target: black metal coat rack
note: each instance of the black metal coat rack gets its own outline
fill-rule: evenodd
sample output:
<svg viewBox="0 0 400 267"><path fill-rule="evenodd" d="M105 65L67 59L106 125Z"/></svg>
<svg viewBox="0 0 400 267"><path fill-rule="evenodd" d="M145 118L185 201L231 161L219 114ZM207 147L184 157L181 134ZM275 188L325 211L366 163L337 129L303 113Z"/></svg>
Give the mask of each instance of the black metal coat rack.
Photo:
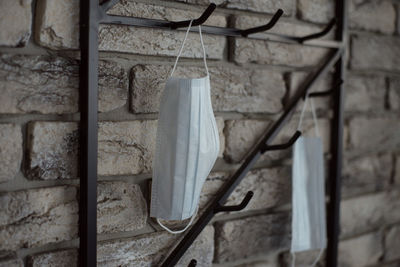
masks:
<svg viewBox="0 0 400 267"><path fill-rule="evenodd" d="M298 102L308 94L311 97L332 96L333 102L333 115L331 131L331 153L329 183L327 267L337 267L340 196L342 160L343 106L344 55L346 30L347 26L346 7L346 0L336 0L336 16L321 32L301 37L296 37L272 33L256 34L270 29L277 23L284 11L278 10L267 24L245 30L212 26L202 26L202 32L210 34L268 40L276 42L291 43L330 48L334 50L318 69L310 74L287 104L283 113L279 118L252 149L240 167L221 188L206 209L162 264L162 266L174 266L216 213L227 211L236 211L244 209L253 196L253 192L249 191L239 205L229 206L224 205L229 196L262 154L268 151L286 149L292 146L301 134L298 130L286 144L272 145L272 142L282 127L291 116ZM80 45L81 53L80 86L81 135L80 140L80 228L80 266L96 266L97 255L96 251L97 245L97 162L98 86L98 32L99 24L116 24L140 27L160 28L167 30L179 30L189 25L190 20L175 22L142 18L108 15L106 12L121 0L107 0L100 4L98 0L80 0ZM330 91L309 93L308 90L332 68L335 70L334 77L335 83ZM216 8L216 4L210 4L201 16L193 21L192 26L203 24ZM327 34L336 25L335 41L325 41L316 39ZM197 266L194 258L188 266ZM191 28L191 32L196 32L197 28Z"/></svg>

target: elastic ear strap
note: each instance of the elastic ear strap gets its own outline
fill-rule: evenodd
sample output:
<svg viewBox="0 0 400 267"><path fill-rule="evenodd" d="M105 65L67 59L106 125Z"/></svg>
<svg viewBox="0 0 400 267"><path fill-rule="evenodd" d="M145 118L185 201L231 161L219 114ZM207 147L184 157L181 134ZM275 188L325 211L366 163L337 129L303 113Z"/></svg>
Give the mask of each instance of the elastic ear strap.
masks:
<svg viewBox="0 0 400 267"><path fill-rule="evenodd" d="M171 73L170 76L172 76L176 68L179 58L180 57L183 50L184 46L186 40L192 24L193 20L191 20L188 27L183 41L177 57Z"/></svg>
<svg viewBox="0 0 400 267"><path fill-rule="evenodd" d="M314 123L315 129L315 133L317 137L320 137L320 133L318 125L318 120L317 116L313 99L311 99L311 109ZM308 104L308 100L309 100L308 94L307 94L305 99L303 105L299 121L297 129L299 131L301 131L301 128L303 120L305 110Z"/></svg>
<svg viewBox="0 0 400 267"><path fill-rule="evenodd" d="M206 54L203 40L202 35L201 25L199 25L199 31L200 39L203 51L203 59L205 67L207 74L208 76L209 74L209 73L206 61Z"/></svg>
<svg viewBox="0 0 400 267"><path fill-rule="evenodd" d="M314 267L319 261L321 257L324 250L325 249L321 248L319 253L317 257L311 266L312 267Z"/></svg>
<svg viewBox="0 0 400 267"><path fill-rule="evenodd" d="M179 234L185 232L192 224L196 216L198 211L198 207L197 207L195 212L192 216L189 222L183 229L174 231L169 228L161 223L159 219L157 217L157 223L165 230L172 234Z"/></svg>

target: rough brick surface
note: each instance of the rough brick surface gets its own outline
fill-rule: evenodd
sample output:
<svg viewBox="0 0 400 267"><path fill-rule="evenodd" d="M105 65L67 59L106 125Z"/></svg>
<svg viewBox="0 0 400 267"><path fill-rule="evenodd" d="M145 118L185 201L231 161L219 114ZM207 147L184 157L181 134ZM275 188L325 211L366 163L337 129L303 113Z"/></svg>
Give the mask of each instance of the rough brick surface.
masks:
<svg viewBox="0 0 400 267"><path fill-rule="evenodd" d="M252 70L241 68L209 67L211 82L211 94L214 111L262 112L274 113L281 111L282 107L281 101L285 93L285 84L281 73L263 69ZM165 83L171 70L171 66L153 65L137 65L132 70L131 97L131 110L135 113L141 113L158 112L160 98L165 86ZM203 76L204 70L204 66L196 67L178 66L173 76L189 77L193 78Z"/></svg>
<svg viewBox="0 0 400 267"><path fill-rule="evenodd" d="M104 182L98 184L97 209L97 225L99 233L112 232L131 231L143 228L146 224L147 218L147 205L139 186L135 184L123 182Z"/></svg>
<svg viewBox="0 0 400 267"><path fill-rule="evenodd" d="M154 29L146 29L134 27L103 25L99 29L99 50L151 55L164 55L173 56L177 55L179 47L184 37L185 32L176 32ZM36 23L36 41L42 45L54 49L79 48L79 1L75 0L71 1L66 0L58 1L41 0L38 4L37 11L40 17ZM134 15L140 17L147 15L151 18L182 18L180 14L187 13L177 9L158 8L153 5L135 4L128 1L124 1L122 6L115 7L113 13L125 15L125 14ZM213 58L221 59L225 48L226 38L218 36L204 35L204 41L208 57ZM183 57L201 57L203 56L198 34L192 33L188 35L187 45L182 54ZM213 20L220 26L224 26L226 22L224 17L220 17ZM149 12L150 7L154 8L154 12Z"/></svg>
<svg viewBox="0 0 400 267"><path fill-rule="evenodd" d="M298 0L297 3L298 14L299 18L307 21L319 23L326 23L334 17L335 3L333 0Z"/></svg>
<svg viewBox="0 0 400 267"><path fill-rule="evenodd" d="M385 255L384 257L386 261L396 260L400 259L400 255L398 251L398 249L400 246L400 226L396 225L388 230L386 233L385 240Z"/></svg>
<svg viewBox="0 0 400 267"><path fill-rule="evenodd" d="M200 5L209 5L210 3L214 3L219 6L232 9L240 9L253 11L260 12L270 13L274 13L280 8L284 10L284 15L290 16L294 12L295 6L294 1L292 0L265 1L261 0L245 1L247 0L212 0L214 1L206 0L174 0L176 1L183 2Z"/></svg>
<svg viewBox="0 0 400 267"><path fill-rule="evenodd" d="M0 183L8 181L13 179L19 170L21 163L23 150L22 145L22 134L20 126L12 124L0 124Z"/></svg>
<svg viewBox="0 0 400 267"><path fill-rule="evenodd" d="M362 193L373 192L387 188L390 183L392 172L392 158L390 154L383 154L381 155L368 155L350 159L346 159L343 161L344 167L343 166L342 187L342 195L348 196L351 195L357 195Z"/></svg>
<svg viewBox="0 0 400 267"><path fill-rule="evenodd" d="M290 215L283 213L275 214L256 216L229 221L216 223L216 252L215 259L218 263L237 260L238 259L244 258L259 254L271 253L288 248L290 243L289 235L290 229Z"/></svg>
<svg viewBox="0 0 400 267"><path fill-rule="evenodd" d="M391 78L389 81L389 90L388 103L391 110L400 110L400 79L396 78Z"/></svg>
<svg viewBox="0 0 400 267"><path fill-rule="evenodd" d="M100 175L115 175L132 174L147 173L151 171L152 160L155 147L157 121L153 120L149 120L147 121L111 122L102 122L99 126L99 141L98 145L99 156L98 171Z"/></svg>
<svg viewBox="0 0 400 267"><path fill-rule="evenodd" d="M9 258L7 259L0 259L0 267L24 267L23 261L20 259L13 258Z"/></svg>
<svg viewBox="0 0 400 267"><path fill-rule="evenodd" d="M350 64L351 68L364 70L366 69L375 70L400 71L400 38L396 37L386 36L354 35L351 39L351 55Z"/></svg>
<svg viewBox="0 0 400 267"><path fill-rule="evenodd" d="M338 255L339 264L338 265L342 267L352 267L369 266L378 263L379 258L383 255L383 249L381 241L381 236L379 232L375 232L344 241L339 242L339 257Z"/></svg>
<svg viewBox="0 0 400 267"><path fill-rule="evenodd" d="M27 176L32 179L42 179L46 180L51 179L60 179L77 178L78 174L78 144L79 132L77 123L71 122L33 122L28 125L29 144L28 147L29 151Z"/></svg>
<svg viewBox="0 0 400 267"><path fill-rule="evenodd" d="M35 112L47 114L50 113L73 113L78 111L79 101L79 62L75 60L49 56L27 56L17 55L15 56L3 55L0 58L0 90L2 94L0 109L0 113L22 113ZM113 110L126 104L128 95L128 82L127 73L120 67L116 64L108 61L99 61L99 111L103 112Z"/></svg>
<svg viewBox="0 0 400 267"><path fill-rule="evenodd" d="M174 236L165 232L158 232L152 234L140 236L135 238L131 238L120 240L115 240L103 242L98 245L98 266L158 266L172 246L176 244L176 236ZM207 226L184 255L182 259L178 262L177 266L187 266L193 258L197 260L199 266L211 266L213 257L214 245L214 230L212 226Z"/></svg>
<svg viewBox="0 0 400 267"><path fill-rule="evenodd" d="M375 0L371 1L357 0L351 0L349 6L349 24L350 28L352 28L370 31L375 31L384 33L388 34L392 34L395 30L396 26L396 12L394 7L391 1L379 1Z"/></svg>
<svg viewBox="0 0 400 267"><path fill-rule="evenodd" d="M400 214L396 211L400 205L400 200L395 198L399 196L399 191L393 191L389 192L385 192L363 196L342 201L341 208L341 234L344 236L353 236L371 230L380 226L385 223L391 223L400 221Z"/></svg>
<svg viewBox="0 0 400 267"><path fill-rule="evenodd" d="M68 250L64 250L46 253L30 256L28 260L29 264L29 266L34 267L50 266L65 267L78 267L78 251L74 249L70 249Z"/></svg>
<svg viewBox="0 0 400 267"><path fill-rule="evenodd" d="M238 63L255 63L262 64L285 65L299 67L314 66L320 62L327 54L328 50L323 48L301 46L296 44L290 44L271 42L260 40L253 40L242 38L238 38L234 40L234 49L233 53L234 61Z"/></svg>
<svg viewBox="0 0 400 267"><path fill-rule="evenodd" d="M0 241L0 250L13 250L24 247L35 247L49 243L58 242L71 239L77 237L78 229L78 205L76 201L77 190L73 187L63 186L58 187L35 189L5 193L1 193L0 198Z"/></svg>
<svg viewBox="0 0 400 267"><path fill-rule="evenodd" d="M349 127L349 143L351 148L356 149L375 149L379 148L381 150L385 148L395 148L400 146L400 136L398 133L398 129L400 129L400 120L393 118L367 118L357 117L350 120ZM383 132L382 130L386 130Z"/></svg>
<svg viewBox="0 0 400 267"><path fill-rule="evenodd" d="M31 8L32 0L23 0L19 1L11 0L4 0L0 2L0 28L2 29L0 32L0 46L24 46L29 38L31 33L32 15Z"/></svg>
<svg viewBox="0 0 400 267"><path fill-rule="evenodd" d="M395 161L395 166L394 179L395 183L400 185L400 155L397 155Z"/></svg>
<svg viewBox="0 0 400 267"><path fill-rule="evenodd" d="M385 105L385 100L386 88L385 81L384 77L377 76L371 75L367 76L363 75L349 75L346 79L346 86L345 109L348 111L376 111L383 110Z"/></svg>

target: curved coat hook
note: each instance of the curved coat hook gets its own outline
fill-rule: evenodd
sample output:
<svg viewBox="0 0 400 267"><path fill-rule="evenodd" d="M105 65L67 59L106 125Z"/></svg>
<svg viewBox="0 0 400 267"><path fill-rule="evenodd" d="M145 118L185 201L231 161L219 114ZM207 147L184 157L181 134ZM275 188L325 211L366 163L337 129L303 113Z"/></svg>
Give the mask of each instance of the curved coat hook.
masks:
<svg viewBox="0 0 400 267"><path fill-rule="evenodd" d="M339 81L334 85L332 89L325 91L321 91L309 93L308 97L319 97L328 95L334 92L338 87L342 85L343 81L341 78L340 81Z"/></svg>
<svg viewBox="0 0 400 267"><path fill-rule="evenodd" d="M301 131L297 130L293 136L290 139L287 143L276 145L268 145L264 146L261 150L261 153L265 153L266 151L273 150L283 150L288 148L292 146L301 135L302 134Z"/></svg>
<svg viewBox="0 0 400 267"><path fill-rule="evenodd" d="M255 194L251 191L248 191L246 195L240 204L238 205L229 206L225 206L219 205L215 208L214 213L225 212L234 211L238 211L242 210L246 207L253 196Z"/></svg>
<svg viewBox="0 0 400 267"><path fill-rule="evenodd" d="M196 26L201 25L207 20L216 8L216 4L212 3L211 3L203 13L198 19L193 20L192 25L192 26ZM190 23L190 20L184 20L186 21L175 22L171 22L171 23L170 27L173 29L188 27Z"/></svg>
<svg viewBox="0 0 400 267"><path fill-rule="evenodd" d="M302 43L308 40L315 39L323 36L327 34L333 27L336 23L336 19L334 17L328 24L321 32L309 35L302 37L297 38L297 41L300 43Z"/></svg>
<svg viewBox="0 0 400 267"><path fill-rule="evenodd" d="M246 37L250 34L265 31L271 29L277 22L282 15L283 15L283 11L282 9L278 9L277 11L271 19L267 24L261 26L248 29L244 30L241 31L241 35L244 37Z"/></svg>

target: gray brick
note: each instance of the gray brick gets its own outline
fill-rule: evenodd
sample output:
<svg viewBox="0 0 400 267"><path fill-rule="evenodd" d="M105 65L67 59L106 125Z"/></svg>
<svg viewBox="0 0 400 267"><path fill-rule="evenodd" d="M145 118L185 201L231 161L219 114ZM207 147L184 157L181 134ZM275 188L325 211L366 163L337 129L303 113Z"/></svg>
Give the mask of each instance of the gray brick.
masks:
<svg viewBox="0 0 400 267"><path fill-rule="evenodd" d="M172 246L176 244L176 236L163 232L156 232L158 233L149 234L137 237L120 240L114 240L102 242L98 246L98 266L155 266L160 264L167 254ZM211 266L213 257L214 247L214 230L212 226L207 226L178 263L177 266L187 266L193 258L197 260L199 266Z"/></svg>
<svg viewBox="0 0 400 267"><path fill-rule="evenodd" d="M392 34L395 30L396 26L396 12L394 7L391 1L379 1L375 0L371 1L355 0L351 0L349 3L349 24L350 28L370 31L374 31L388 34Z"/></svg>
<svg viewBox="0 0 400 267"><path fill-rule="evenodd" d="M275 113L282 110L282 105L281 101L286 91L285 84L281 73L262 69L254 70L225 67L210 67L211 87L211 94L214 111L260 112ZM132 69L131 108L134 113L141 113L158 112L160 98L164 88L166 81L171 70L171 66L153 65L137 65ZM178 66L174 74L175 76L192 77L198 77L200 73L204 73L204 67L196 67Z"/></svg>
<svg viewBox="0 0 400 267"><path fill-rule="evenodd" d="M391 110L400 110L400 79L398 78L390 78L389 81L389 86L388 103Z"/></svg>
<svg viewBox="0 0 400 267"><path fill-rule="evenodd" d="M399 260L400 258L400 254L398 253L398 249L400 246L400 226L396 225L387 230L385 237L385 255L384 257L385 261Z"/></svg>
<svg viewBox="0 0 400 267"><path fill-rule="evenodd" d="M77 191L74 187L64 186L3 193L0 194L0 241L0 250L14 250L25 247L35 247L50 243L58 242L72 239L77 237L78 231L78 205L76 201Z"/></svg>
<svg viewBox="0 0 400 267"><path fill-rule="evenodd" d="M32 14L31 8L32 0L24 0L20 1L10 0L4 0L0 2L0 28L2 29L0 32L0 46L12 46L10 47L24 46L28 40L31 34Z"/></svg>
<svg viewBox="0 0 400 267"><path fill-rule="evenodd" d="M29 137L28 148L29 152L28 161L28 168L26 171L29 178L34 179L41 179L45 180L54 179L63 179L78 178L78 141L79 135L78 124L73 122L33 122L28 124L28 133Z"/></svg>
<svg viewBox="0 0 400 267"><path fill-rule="evenodd" d="M29 257L28 262L29 262L29 266L34 267L50 266L65 267L78 267L78 251L75 249L69 249L67 250L62 250L58 251L50 252L34 255Z"/></svg>
<svg viewBox="0 0 400 267"><path fill-rule="evenodd" d="M0 259L0 267L24 267L23 261L21 259L13 258L9 258L7 259Z"/></svg>
<svg viewBox="0 0 400 267"><path fill-rule="evenodd" d="M23 151L22 144L22 134L21 129L19 126L12 124L0 124L0 183L8 181L13 179L18 172L21 164Z"/></svg>
<svg viewBox="0 0 400 267"><path fill-rule="evenodd" d="M307 21L319 23L327 23L330 19L334 18L335 6L335 2L332 0L298 0L297 3L298 14L299 18Z"/></svg>
<svg viewBox="0 0 400 267"><path fill-rule="evenodd" d="M253 63L262 64L285 65L299 67L310 67L320 63L323 58L328 54L328 50L324 48L310 47L294 44L290 44L271 42L260 40L253 40L242 38L234 39L234 49L233 53L234 61L238 63Z"/></svg>
<svg viewBox="0 0 400 267"><path fill-rule="evenodd" d="M383 110L385 105L385 101L386 87L384 78L379 76L369 75L370 76L362 75L349 75L346 80L345 101L345 110L350 111L376 111Z"/></svg>
<svg viewBox="0 0 400 267"><path fill-rule="evenodd" d="M339 242L339 266L344 267L358 267L369 266L378 263L379 259L383 254L383 249L381 241L381 236L379 232L375 232L357 237L352 239L347 240Z"/></svg>
<svg viewBox="0 0 400 267"><path fill-rule="evenodd" d="M350 65L352 69L365 70L382 70L400 72L400 38L396 37L387 36L355 35L351 39L351 54Z"/></svg>
<svg viewBox="0 0 400 267"><path fill-rule="evenodd" d="M388 188L390 183L392 171L392 158L390 154L381 154L379 155L365 155L355 158L349 158L344 160L343 174L342 179L343 186L342 187L342 195L346 196L357 195L364 193L373 192Z"/></svg>
<svg viewBox="0 0 400 267"><path fill-rule="evenodd" d="M151 171L153 154L155 147L157 121L153 120L148 121L111 122L102 122L99 126L99 144L98 149L99 153L98 158L99 162L98 167L98 171L100 175L122 175L131 174L148 173Z"/></svg>
<svg viewBox="0 0 400 267"><path fill-rule="evenodd" d="M216 242L215 261L218 263L233 261L239 259L261 254L277 252L289 248L290 242L289 234L290 232L290 215L283 213L275 214L256 216L224 222L216 222Z"/></svg>
<svg viewBox="0 0 400 267"><path fill-rule="evenodd" d="M65 113L73 113L78 111L79 101L79 62L75 60L49 56L44 56L2 55L0 58L0 90L2 93L2 97L0 101L0 113L31 113L36 112L45 114L54 113L60 114ZM128 82L127 73L120 67L116 64L108 61L99 61L99 111L103 112L112 110L120 107L126 104L128 95Z"/></svg>
<svg viewBox="0 0 400 267"><path fill-rule="evenodd" d="M147 218L147 207L146 202L140 189L139 185L131 183L121 182L103 182L98 184L97 209L97 225L99 233L104 233L128 231L138 230L146 226Z"/></svg>
<svg viewBox="0 0 400 267"><path fill-rule="evenodd" d="M392 149L400 146L400 135L398 134L398 130L400 127L400 123L398 119L392 118L366 118L358 117L350 120L349 127L349 142L350 148L355 149L366 149L370 150L379 148L380 150L385 149Z"/></svg>
<svg viewBox="0 0 400 267"><path fill-rule="evenodd" d="M342 201L341 208L341 236L353 236L370 231L382 225L390 223L399 222L400 220L400 214L396 211L400 205L400 200L395 198L400 194L398 190L392 190L392 191L363 196Z"/></svg>

